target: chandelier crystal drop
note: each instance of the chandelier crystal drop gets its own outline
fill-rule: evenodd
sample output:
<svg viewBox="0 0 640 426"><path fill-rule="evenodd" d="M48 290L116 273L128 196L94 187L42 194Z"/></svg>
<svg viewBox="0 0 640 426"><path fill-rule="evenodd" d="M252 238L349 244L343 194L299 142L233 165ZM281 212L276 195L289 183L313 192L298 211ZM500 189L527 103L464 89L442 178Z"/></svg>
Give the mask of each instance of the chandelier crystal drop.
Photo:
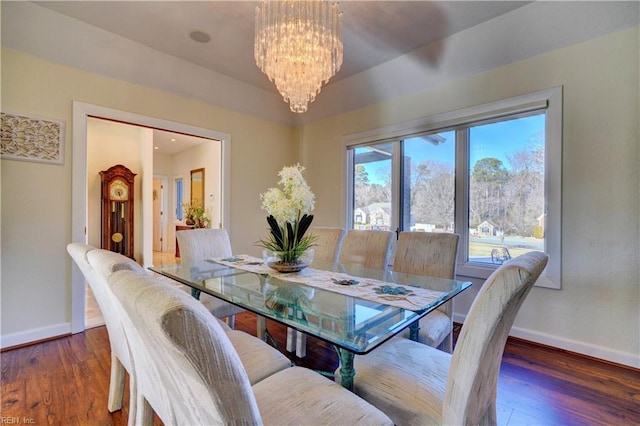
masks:
<svg viewBox="0 0 640 426"><path fill-rule="evenodd" d="M254 54L257 66L275 83L276 87L293 112L300 113L307 111L309 103L314 101L322 86L340 69L343 59L342 16L337 3L329 4L328 0L276 1L263 0L261 6L256 7L255 41Z"/></svg>

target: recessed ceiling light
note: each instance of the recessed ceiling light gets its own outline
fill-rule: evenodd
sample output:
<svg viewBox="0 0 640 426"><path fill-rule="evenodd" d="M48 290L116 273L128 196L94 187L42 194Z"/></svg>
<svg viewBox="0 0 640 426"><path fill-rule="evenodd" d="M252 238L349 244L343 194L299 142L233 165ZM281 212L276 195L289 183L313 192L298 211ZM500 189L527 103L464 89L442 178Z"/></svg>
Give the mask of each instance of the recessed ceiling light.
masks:
<svg viewBox="0 0 640 426"><path fill-rule="evenodd" d="M207 33L201 30L193 30L189 33L189 37L193 40L200 43L206 43L210 41L211 40L211 36Z"/></svg>
<svg viewBox="0 0 640 426"><path fill-rule="evenodd" d="M172 141L170 142L174 142L177 140L174 138L169 139Z"/></svg>
<svg viewBox="0 0 640 426"><path fill-rule="evenodd" d="M158 146L154 146L154 149L157 150L160 148Z"/></svg>

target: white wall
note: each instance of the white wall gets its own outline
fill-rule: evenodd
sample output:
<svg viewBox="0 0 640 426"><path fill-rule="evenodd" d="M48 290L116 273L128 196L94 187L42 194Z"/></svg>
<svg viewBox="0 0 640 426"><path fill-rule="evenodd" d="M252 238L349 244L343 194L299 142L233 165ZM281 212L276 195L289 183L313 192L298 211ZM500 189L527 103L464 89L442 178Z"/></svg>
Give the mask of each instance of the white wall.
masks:
<svg viewBox="0 0 640 426"><path fill-rule="evenodd" d="M639 31L636 27L476 75L427 91L417 93L308 125L300 129L301 161L307 168L307 178L317 197L315 216L318 225L344 225L345 198L344 147L342 138L347 135L558 86L564 86L562 245L562 291L534 288L516 319L513 335L629 365L640 367L640 225L639 128ZM459 320L463 319L481 283L475 280L473 289L462 294L454 307Z"/></svg>
<svg viewBox="0 0 640 426"><path fill-rule="evenodd" d="M189 201L191 196L190 183L190 174L193 169L205 168L205 195L204 206L211 220L212 227L217 227L221 220L221 212L217 205L221 197L221 171L219 167L221 154L221 143L217 141L208 141L173 156L173 162L174 177L182 176L184 180L184 200Z"/></svg>

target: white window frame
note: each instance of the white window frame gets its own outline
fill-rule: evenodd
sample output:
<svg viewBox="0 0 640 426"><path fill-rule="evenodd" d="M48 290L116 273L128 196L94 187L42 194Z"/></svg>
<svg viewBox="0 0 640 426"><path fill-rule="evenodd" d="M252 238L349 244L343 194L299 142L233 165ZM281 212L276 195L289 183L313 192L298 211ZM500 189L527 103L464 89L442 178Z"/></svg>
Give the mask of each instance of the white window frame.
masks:
<svg viewBox="0 0 640 426"><path fill-rule="evenodd" d="M545 270L537 282L537 286L557 289L561 289L561 205L562 173L562 87L556 87L511 98L394 125L346 136L343 139L347 182L346 195L346 223L349 227L353 222L353 148L391 139L404 139L419 133L450 130L474 123L541 109L546 107L545 144L545 251L549 256L549 261ZM468 215L468 197L456 196L455 215L456 231L460 236L460 244L458 256L457 275L472 278L486 278L498 267L495 265L466 261L469 238ZM458 132L456 139L456 194L468 194L469 177L468 156L468 144L465 136ZM393 205L398 202L398 191L392 191ZM397 168L393 167L392 173L397 173Z"/></svg>

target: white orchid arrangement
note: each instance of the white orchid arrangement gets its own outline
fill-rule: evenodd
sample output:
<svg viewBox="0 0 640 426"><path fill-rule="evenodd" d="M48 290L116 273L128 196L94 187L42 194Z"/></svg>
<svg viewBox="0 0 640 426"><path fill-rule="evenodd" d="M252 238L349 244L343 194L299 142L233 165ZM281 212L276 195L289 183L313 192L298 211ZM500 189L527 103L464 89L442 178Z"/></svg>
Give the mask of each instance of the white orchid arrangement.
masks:
<svg viewBox="0 0 640 426"><path fill-rule="evenodd" d="M301 255L312 246L316 238L312 235L305 235L313 219L312 211L315 205L315 197L309 186L302 175L305 168L297 164L293 166L283 168L279 173L280 179L278 183L283 188L270 188L264 193L260 195L262 202L262 209L268 213L267 221L269 225L269 233L267 238L260 240L259 245L266 249L279 253L283 263L296 263Z"/></svg>

